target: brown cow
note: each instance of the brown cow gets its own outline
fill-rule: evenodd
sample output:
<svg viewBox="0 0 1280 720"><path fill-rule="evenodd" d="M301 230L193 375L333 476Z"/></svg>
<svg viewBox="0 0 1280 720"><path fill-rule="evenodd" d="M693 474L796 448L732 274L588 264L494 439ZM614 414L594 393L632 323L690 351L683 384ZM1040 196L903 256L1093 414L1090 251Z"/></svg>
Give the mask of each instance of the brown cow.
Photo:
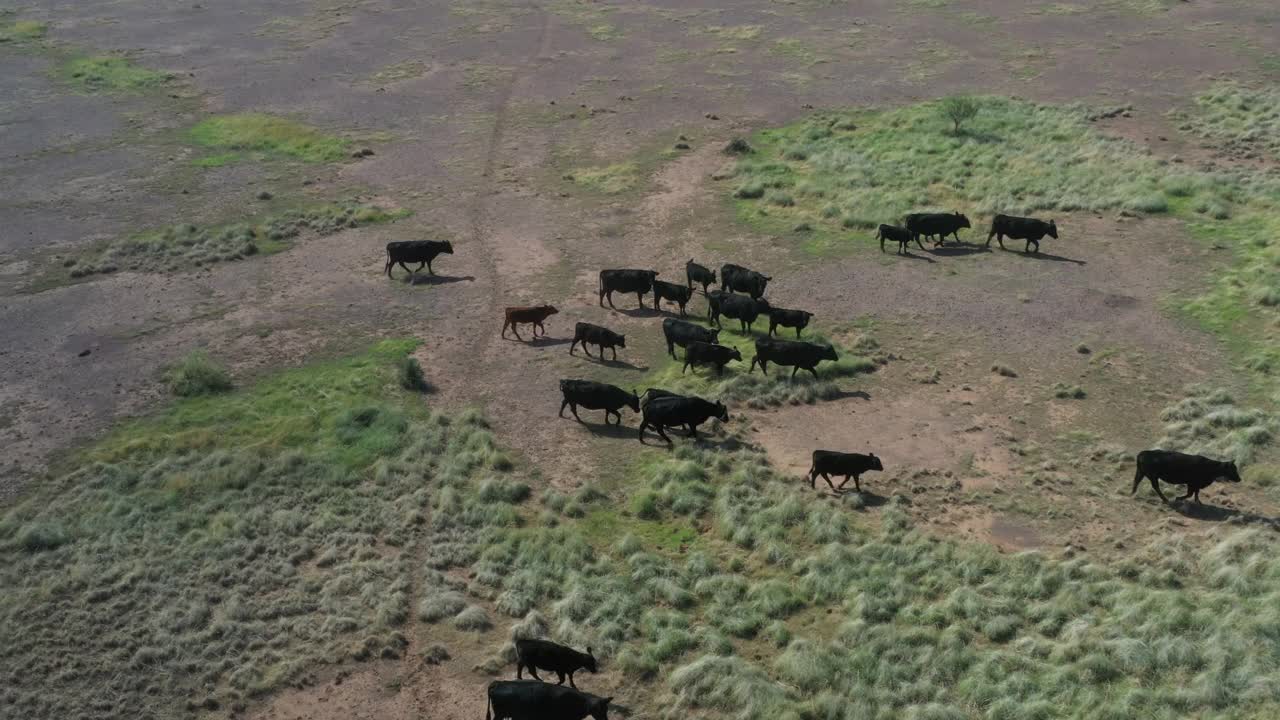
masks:
<svg viewBox="0 0 1280 720"><path fill-rule="evenodd" d="M533 324L534 339L538 335L537 330L541 327L543 336L547 333L543 324L547 317L559 313L556 307L549 305L529 307L506 307L505 312L505 319L501 336L505 337L506 330L510 327L516 338L523 341L517 330L517 324Z"/></svg>

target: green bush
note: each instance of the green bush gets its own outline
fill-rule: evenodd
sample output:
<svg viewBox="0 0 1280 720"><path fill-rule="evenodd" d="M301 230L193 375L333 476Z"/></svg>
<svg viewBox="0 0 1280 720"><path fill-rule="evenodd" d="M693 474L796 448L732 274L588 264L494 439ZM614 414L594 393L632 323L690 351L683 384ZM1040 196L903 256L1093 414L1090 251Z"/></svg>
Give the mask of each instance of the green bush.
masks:
<svg viewBox="0 0 1280 720"><path fill-rule="evenodd" d="M216 363L201 349L189 354L177 363L170 367L165 376L165 381L171 393L180 397L191 397L221 393L230 391L233 386L230 376L224 368Z"/></svg>
<svg viewBox="0 0 1280 720"><path fill-rule="evenodd" d="M414 392L428 392L431 387L417 358L407 356L398 362L398 376L401 387Z"/></svg>

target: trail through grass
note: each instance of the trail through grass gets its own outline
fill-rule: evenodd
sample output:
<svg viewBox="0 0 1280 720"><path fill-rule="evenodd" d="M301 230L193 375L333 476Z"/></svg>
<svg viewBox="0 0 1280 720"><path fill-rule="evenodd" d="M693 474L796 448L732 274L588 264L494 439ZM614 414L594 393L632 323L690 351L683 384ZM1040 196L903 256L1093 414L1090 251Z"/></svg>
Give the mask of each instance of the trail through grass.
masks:
<svg viewBox="0 0 1280 720"><path fill-rule="evenodd" d="M342 138L328 135L316 128L291 119L258 113L243 113L207 118L190 129L190 137L196 144L220 150L261 153L268 156L283 156L307 162L334 162L348 156L349 142Z"/></svg>
<svg viewBox="0 0 1280 720"><path fill-rule="evenodd" d="M201 226L185 223L112 241L99 251L65 264L58 274L74 279L119 271L163 272L183 270L216 263L239 260L256 255L273 253L284 249L305 232L328 234L365 225L392 221L407 216L407 211L355 201L344 201L279 212L257 220L213 226Z"/></svg>

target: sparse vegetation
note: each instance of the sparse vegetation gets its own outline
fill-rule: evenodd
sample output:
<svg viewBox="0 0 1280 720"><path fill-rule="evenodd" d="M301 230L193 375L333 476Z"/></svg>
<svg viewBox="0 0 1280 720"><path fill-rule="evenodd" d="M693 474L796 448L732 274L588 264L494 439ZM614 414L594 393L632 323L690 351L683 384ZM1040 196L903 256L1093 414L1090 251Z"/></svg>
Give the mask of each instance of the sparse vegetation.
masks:
<svg viewBox="0 0 1280 720"><path fill-rule="evenodd" d="M43 39L46 35L48 28L47 24L37 21L12 19L12 13L5 11L0 11L0 43L19 44Z"/></svg>
<svg viewBox="0 0 1280 720"><path fill-rule="evenodd" d="M203 351L198 350L192 352L167 370L165 380L171 393L180 397L194 397L202 395L210 395L230 391L233 385L229 374L221 365L217 364Z"/></svg>
<svg viewBox="0 0 1280 720"><path fill-rule="evenodd" d="M79 258L69 271L70 278L125 271L158 272L184 270L216 263L238 260L259 254L279 251L305 232L329 234L349 228L391 221L406 216L407 212L355 201L347 201L288 211L267 217L259 221L206 227L185 223L111 242L94 256Z"/></svg>
<svg viewBox="0 0 1280 720"><path fill-rule="evenodd" d="M622 193L632 189L636 186L639 180L639 166L633 162L624 162L607 166L592 168L578 168L564 178L579 186L593 191L611 195Z"/></svg>
<svg viewBox="0 0 1280 720"><path fill-rule="evenodd" d="M348 140L328 135L313 127L288 118L258 113L244 113L209 117L191 128L189 135L196 144L218 150L257 153L267 156L281 156L308 162L334 162L347 157L349 149Z"/></svg>
<svg viewBox="0 0 1280 720"><path fill-rule="evenodd" d="M116 56L91 56L77 58L66 62L61 69L62 76L69 81L91 91L118 92L136 92L161 86L170 81L172 75L139 67L126 57Z"/></svg>
<svg viewBox="0 0 1280 720"><path fill-rule="evenodd" d="M1086 391L1077 385L1070 385L1063 383L1056 383L1053 387L1053 396L1058 399L1084 399L1087 395Z"/></svg>

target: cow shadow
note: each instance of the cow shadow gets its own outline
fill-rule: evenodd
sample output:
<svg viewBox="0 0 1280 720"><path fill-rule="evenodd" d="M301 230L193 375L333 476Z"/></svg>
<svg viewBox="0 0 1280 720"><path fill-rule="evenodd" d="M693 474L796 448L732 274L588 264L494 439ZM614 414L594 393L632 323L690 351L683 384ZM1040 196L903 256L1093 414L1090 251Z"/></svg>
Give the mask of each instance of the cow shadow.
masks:
<svg viewBox="0 0 1280 720"><path fill-rule="evenodd" d="M1003 252L1012 253L1023 258L1062 262L1067 262L1079 265L1084 265L1088 263L1084 260L1080 260L1038 251L1034 252L1026 252L1006 247L1001 249Z"/></svg>
<svg viewBox="0 0 1280 720"><path fill-rule="evenodd" d="M401 280L406 284L412 286L417 286L422 285L431 286L449 284L460 282L471 282L475 281L475 276L464 276L429 275L410 275Z"/></svg>
<svg viewBox="0 0 1280 720"><path fill-rule="evenodd" d="M587 355L586 358L590 361L603 366L618 369L623 369L635 371L645 371L649 370L649 366L642 366L631 363L624 360L607 359L596 356ZM573 357L579 357L578 353L573 353Z"/></svg>
<svg viewBox="0 0 1280 720"><path fill-rule="evenodd" d="M869 401L871 400L870 394L862 390L840 390L831 396L830 400L840 400L852 398L856 398Z"/></svg>
<svg viewBox="0 0 1280 720"><path fill-rule="evenodd" d="M1168 507L1181 515L1190 519L1211 522L1231 522L1245 524L1259 524L1268 526L1274 529L1280 529L1280 518L1276 518L1216 505L1198 504L1191 500L1181 500L1173 499Z"/></svg>
<svg viewBox="0 0 1280 720"><path fill-rule="evenodd" d="M664 315L663 311L655 310L650 306L645 306L636 308L609 308L614 312L630 317L658 317Z"/></svg>
<svg viewBox="0 0 1280 720"><path fill-rule="evenodd" d="M591 422L587 420L575 420L571 414L566 411L565 418L576 422L593 435L604 438L621 439L633 439L636 434L636 428L625 425L618 425L611 422ZM580 410L580 414L586 411Z"/></svg>
<svg viewBox="0 0 1280 720"><path fill-rule="evenodd" d="M833 492L831 488L826 486L825 482L820 476L817 480L817 490L827 497L842 499L846 497L856 495L861 497L863 508L874 508L883 506L888 504L889 498L865 489L859 491L853 487L851 479L848 485ZM803 480L807 483L809 477L805 476ZM834 484L839 488L839 481Z"/></svg>
<svg viewBox="0 0 1280 720"><path fill-rule="evenodd" d="M954 257L989 252L989 249L982 245L962 241L958 243L938 245L924 251L932 255L942 257Z"/></svg>
<svg viewBox="0 0 1280 720"><path fill-rule="evenodd" d="M531 339L527 334L521 338L517 338L509 333L503 339L514 342L519 342L532 347L550 347L568 344L572 343L572 338L549 337L544 335Z"/></svg>
<svg viewBox="0 0 1280 720"><path fill-rule="evenodd" d="M899 257L901 257L916 260L922 260L931 263L937 262L934 259L925 255L918 255L909 251L905 251L900 253L894 253Z"/></svg>
<svg viewBox="0 0 1280 720"><path fill-rule="evenodd" d="M693 441L698 447L729 452L748 447L741 439L735 436L713 437L706 429L701 429L696 440L691 439L683 428L666 428L666 432L673 442L669 444L665 443L657 433L650 428L639 438L642 445L664 447L672 451L680 445L682 441Z"/></svg>

